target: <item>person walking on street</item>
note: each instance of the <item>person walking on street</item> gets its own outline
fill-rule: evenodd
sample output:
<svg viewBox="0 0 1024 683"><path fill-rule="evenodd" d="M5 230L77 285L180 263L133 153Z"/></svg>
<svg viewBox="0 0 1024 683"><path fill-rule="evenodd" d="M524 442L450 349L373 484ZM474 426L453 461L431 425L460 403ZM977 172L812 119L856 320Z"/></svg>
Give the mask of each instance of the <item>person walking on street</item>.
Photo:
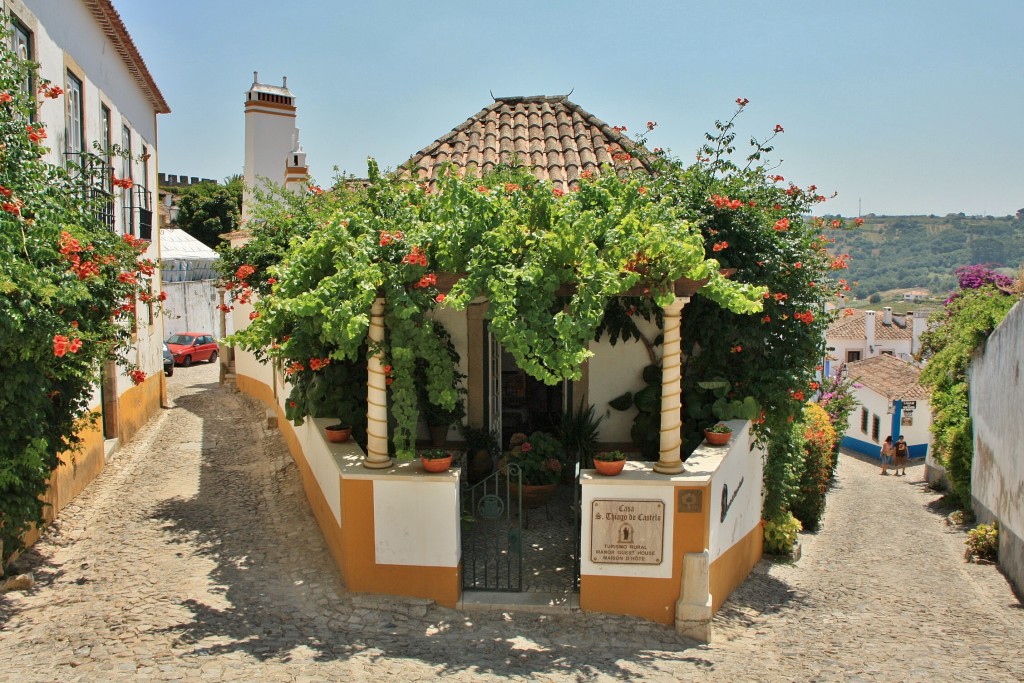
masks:
<svg viewBox="0 0 1024 683"><path fill-rule="evenodd" d="M880 456L882 464L881 475L888 475L887 469L892 460L894 451L891 434L885 438L885 439L881 447Z"/></svg>
<svg viewBox="0 0 1024 683"><path fill-rule="evenodd" d="M906 466L908 459L908 448L904 436L900 435L894 447L894 467L896 476L905 476L906 474ZM902 468L902 475L899 470Z"/></svg>

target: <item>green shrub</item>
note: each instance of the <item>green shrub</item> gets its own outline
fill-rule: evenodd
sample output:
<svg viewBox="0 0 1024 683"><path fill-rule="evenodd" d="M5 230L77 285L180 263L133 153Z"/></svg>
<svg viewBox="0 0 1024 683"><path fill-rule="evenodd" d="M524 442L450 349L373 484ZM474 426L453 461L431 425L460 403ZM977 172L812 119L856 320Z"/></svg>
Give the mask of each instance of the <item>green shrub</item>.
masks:
<svg viewBox="0 0 1024 683"><path fill-rule="evenodd" d="M788 554L792 549L802 528L801 522L788 511L772 520L768 520L763 523L764 531L764 549L765 553L780 555Z"/></svg>
<svg viewBox="0 0 1024 683"><path fill-rule="evenodd" d="M991 561L995 561L998 555L999 539L998 521L990 524L982 524L970 530L966 541L967 549L965 555L966 559L977 559Z"/></svg>
<svg viewBox="0 0 1024 683"><path fill-rule="evenodd" d="M798 492L791 503L791 511L807 530L817 530L825 508L826 496L832 479L834 446L836 439L836 434L831 424L828 413L818 404L810 403L804 407L804 468L799 480Z"/></svg>

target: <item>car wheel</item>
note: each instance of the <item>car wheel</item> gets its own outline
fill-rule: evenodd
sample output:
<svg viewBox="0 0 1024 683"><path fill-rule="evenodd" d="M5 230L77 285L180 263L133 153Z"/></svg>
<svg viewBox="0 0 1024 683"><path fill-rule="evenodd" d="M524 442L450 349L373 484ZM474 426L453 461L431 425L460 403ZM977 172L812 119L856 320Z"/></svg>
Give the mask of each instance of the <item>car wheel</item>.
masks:
<svg viewBox="0 0 1024 683"><path fill-rule="evenodd" d="M192 363L192 359L191 355L188 355L183 358L182 363L183 367L190 367Z"/></svg>
<svg viewBox="0 0 1024 683"><path fill-rule="evenodd" d="M212 363L211 364L216 362L218 357L218 353L215 349L211 354L209 358L209 363Z"/></svg>

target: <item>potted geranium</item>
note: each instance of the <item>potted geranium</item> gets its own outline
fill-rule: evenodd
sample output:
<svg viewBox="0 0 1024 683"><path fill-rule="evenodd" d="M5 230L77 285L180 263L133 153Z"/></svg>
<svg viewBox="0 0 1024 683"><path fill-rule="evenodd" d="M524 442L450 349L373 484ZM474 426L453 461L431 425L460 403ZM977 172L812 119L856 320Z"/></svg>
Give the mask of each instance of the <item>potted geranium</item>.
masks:
<svg viewBox="0 0 1024 683"><path fill-rule="evenodd" d="M420 457L423 468L428 472L433 473L446 472L449 468L453 458L453 454L445 449L437 448L432 448L420 452Z"/></svg>
<svg viewBox="0 0 1024 683"><path fill-rule="evenodd" d="M554 493L560 479L563 467L563 455L561 445L553 436L542 432L535 432L529 436L522 433L515 433L510 440L510 449L504 454L501 465L516 465L521 473L522 489L516 483L510 483L510 491L521 498L524 507L529 508L539 507Z"/></svg>
<svg viewBox="0 0 1024 683"><path fill-rule="evenodd" d="M618 475L622 470L626 461L626 453L618 450L600 452L593 456L594 468L600 474L608 476Z"/></svg>
<svg viewBox="0 0 1024 683"><path fill-rule="evenodd" d="M726 445L731 437L732 429L727 425L723 423L718 423L704 430L706 440L708 444L717 446Z"/></svg>

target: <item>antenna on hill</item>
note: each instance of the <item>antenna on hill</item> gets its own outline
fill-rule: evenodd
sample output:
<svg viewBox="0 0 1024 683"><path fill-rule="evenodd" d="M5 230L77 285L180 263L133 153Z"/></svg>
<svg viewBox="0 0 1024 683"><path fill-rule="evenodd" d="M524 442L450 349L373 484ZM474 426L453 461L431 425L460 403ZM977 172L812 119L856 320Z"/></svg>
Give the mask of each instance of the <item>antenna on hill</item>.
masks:
<svg viewBox="0 0 1024 683"><path fill-rule="evenodd" d="M861 200L859 197L858 202L858 217L862 217L863 216L862 211Z"/></svg>

